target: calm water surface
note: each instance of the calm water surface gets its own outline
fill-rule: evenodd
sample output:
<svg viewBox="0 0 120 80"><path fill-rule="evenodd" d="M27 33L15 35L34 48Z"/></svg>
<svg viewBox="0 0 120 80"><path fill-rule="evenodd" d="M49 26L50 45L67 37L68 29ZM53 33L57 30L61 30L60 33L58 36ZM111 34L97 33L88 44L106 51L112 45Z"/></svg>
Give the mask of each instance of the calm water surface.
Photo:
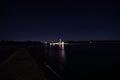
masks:
<svg viewBox="0 0 120 80"><path fill-rule="evenodd" d="M83 79L88 78L86 79L95 78L119 78L120 72L120 45L116 45L100 44L95 45L86 44L86 45L81 44L79 45L66 45L64 49L63 50L51 49L45 49L46 60L48 64L49 65L65 79L67 80L70 79Z"/></svg>

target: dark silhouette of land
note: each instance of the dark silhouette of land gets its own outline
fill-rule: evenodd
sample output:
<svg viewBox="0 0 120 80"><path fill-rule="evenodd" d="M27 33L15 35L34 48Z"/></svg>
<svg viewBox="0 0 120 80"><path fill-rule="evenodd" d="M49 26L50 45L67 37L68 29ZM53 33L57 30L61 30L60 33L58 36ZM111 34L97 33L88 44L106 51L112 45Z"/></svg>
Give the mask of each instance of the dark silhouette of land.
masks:
<svg viewBox="0 0 120 80"><path fill-rule="evenodd" d="M39 41L7 41L1 40L0 43L0 45L42 45L43 43Z"/></svg>
<svg viewBox="0 0 120 80"><path fill-rule="evenodd" d="M96 44L120 44L120 40L92 40L80 41L74 41L68 40L63 42L70 43L75 43L80 44L78 43L89 44L87 43Z"/></svg>
<svg viewBox="0 0 120 80"><path fill-rule="evenodd" d="M95 44L120 44L120 40L89 40L79 41L67 40L63 42L66 42L64 43L77 44L90 44L88 43ZM33 45L44 45L44 43L40 41L7 41L1 40L0 43L0 45L28 45L26 46ZM49 41L48 43L50 43Z"/></svg>

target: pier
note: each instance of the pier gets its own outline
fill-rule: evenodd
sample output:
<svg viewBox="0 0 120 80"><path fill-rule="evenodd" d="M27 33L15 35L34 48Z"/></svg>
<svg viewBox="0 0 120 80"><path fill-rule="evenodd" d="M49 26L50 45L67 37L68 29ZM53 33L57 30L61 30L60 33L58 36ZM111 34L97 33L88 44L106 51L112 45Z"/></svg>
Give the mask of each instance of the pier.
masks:
<svg viewBox="0 0 120 80"><path fill-rule="evenodd" d="M20 47L22 48L19 48L7 59L3 61L0 65L0 80L47 80L43 73L42 69L40 69L40 68L33 58L32 57L24 47Z"/></svg>

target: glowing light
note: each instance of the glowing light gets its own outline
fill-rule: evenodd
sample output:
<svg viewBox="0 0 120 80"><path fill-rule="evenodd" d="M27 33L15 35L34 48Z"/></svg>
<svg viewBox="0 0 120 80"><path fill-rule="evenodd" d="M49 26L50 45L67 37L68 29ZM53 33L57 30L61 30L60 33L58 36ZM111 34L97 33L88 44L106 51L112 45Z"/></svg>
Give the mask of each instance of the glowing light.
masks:
<svg viewBox="0 0 120 80"><path fill-rule="evenodd" d="M60 42L54 42L50 43L50 46L54 46L57 45L62 49L64 49L64 45L65 45L69 44L62 41L61 40L60 38L59 41Z"/></svg>

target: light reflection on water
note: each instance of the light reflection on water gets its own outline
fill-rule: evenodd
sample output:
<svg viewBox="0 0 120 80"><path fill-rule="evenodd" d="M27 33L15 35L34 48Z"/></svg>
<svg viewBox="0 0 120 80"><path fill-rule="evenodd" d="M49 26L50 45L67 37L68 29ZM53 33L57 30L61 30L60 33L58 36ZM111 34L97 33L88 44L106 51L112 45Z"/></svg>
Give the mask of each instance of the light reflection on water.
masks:
<svg viewBox="0 0 120 80"><path fill-rule="evenodd" d="M49 65L52 69L53 67L53 71L54 70L60 74L62 74L62 73L64 70L65 63L66 61L65 62L66 58L65 53L65 49L55 48L45 48L45 52L44 50L45 54L45 60L48 66Z"/></svg>

